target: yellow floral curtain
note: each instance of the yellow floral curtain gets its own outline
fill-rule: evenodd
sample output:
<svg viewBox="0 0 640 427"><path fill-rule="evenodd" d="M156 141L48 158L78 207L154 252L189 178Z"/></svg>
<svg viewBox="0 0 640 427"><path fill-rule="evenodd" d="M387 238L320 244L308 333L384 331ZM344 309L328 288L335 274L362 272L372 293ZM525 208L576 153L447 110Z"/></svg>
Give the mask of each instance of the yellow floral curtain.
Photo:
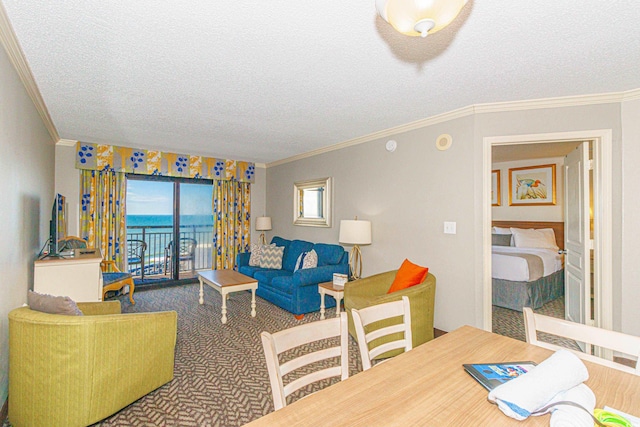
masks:
<svg viewBox="0 0 640 427"><path fill-rule="evenodd" d="M246 182L214 180L213 189L213 204L212 208L214 221L213 256L212 269L231 269L235 268L236 255L250 244L250 183Z"/></svg>
<svg viewBox="0 0 640 427"><path fill-rule="evenodd" d="M100 250L104 259L115 261L120 268L124 268L126 248L125 202L126 198L126 178L124 173L108 171L80 170L81 217L81 237L87 241L89 247L96 247Z"/></svg>

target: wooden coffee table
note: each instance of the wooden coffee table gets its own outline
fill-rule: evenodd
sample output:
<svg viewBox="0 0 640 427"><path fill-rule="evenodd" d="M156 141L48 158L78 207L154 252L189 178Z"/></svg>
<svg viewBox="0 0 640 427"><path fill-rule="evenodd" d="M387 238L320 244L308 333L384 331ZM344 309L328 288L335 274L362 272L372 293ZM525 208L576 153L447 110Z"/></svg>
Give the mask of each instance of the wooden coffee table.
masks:
<svg viewBox="0 0 640 427"><path fill-rule="evenodd" d="M259 283L254 279L250 277L233 270L206 270L208 271L198 272L198 278L200 283L199 300L200 305L204 303L203 284L204 282L220 293L222 298L222 315L221 322L226 325L227 319L227 311L226 302L229 294L233 292L251 290L252 294L251 307L251 316L255 318L256 312L255 293Z"/></svg>

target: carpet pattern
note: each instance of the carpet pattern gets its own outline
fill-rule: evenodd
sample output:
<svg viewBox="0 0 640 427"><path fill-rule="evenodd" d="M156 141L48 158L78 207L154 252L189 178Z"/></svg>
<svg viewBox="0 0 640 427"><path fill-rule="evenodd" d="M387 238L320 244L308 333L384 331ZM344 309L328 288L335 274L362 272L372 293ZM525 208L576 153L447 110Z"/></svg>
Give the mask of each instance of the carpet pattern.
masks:
<svg viewBox="0 0 640 427"><path fill-rule="evenodd" d="M493 314L492 331L495 333L517 339L521 341L526 341L524 324L523 313L517 311L495 306L493 306ZM533 312L553 317L564 319L565 312L564 303L564 298L559 298L549 302L538 309ZM580 350L575 341L542 332L538 334L540 340L576 350Z"/></svg>

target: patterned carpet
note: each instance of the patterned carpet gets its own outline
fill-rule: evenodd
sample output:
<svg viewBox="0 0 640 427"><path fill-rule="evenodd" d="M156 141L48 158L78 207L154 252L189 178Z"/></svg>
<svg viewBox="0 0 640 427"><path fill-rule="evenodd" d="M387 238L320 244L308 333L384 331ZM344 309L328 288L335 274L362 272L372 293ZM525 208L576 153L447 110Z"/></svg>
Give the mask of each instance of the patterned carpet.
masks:
<svg viewBox="0 0 640 427"><path fill-rule="evenodd" d="M493 317L492 328L493 332L523 341L526 341L525 334L523 314L520 312L500 307L493 306ZM533 311L537 313L553 317L564 319L564 298L559 298L546 304L539 309ZM575 341L570 340L550 334L543 333L539 333L540 340L577 350L580 350Z"/></svg>
<svg viewBox="0 0 640 427"><path fill-rule="evenodd" d="M99 427L120 426L176 426L187 427L240 426L273 411L272 397L260 337L262 331L276 332L306 322L319 320L319 313L312 313L299 322L289 313L257 297L257 318L250 317L250 292L231 293L228 305L228 324L221 325L221 299L219 294L205 285L205 305L198 305L198 284L136 292L136 305L131 307L126 296L120 298L123 312L144 312L174 310L178 312L178 333L174 374L174 380L130 405L114 415L93 426ZM521 313L494 307L494 332L524 340L524 328ZM355 340L349 339L350 376L362 371ZM563 301L557 300L536 311L551 315L564 313ZM296 399L323 387L328 384L317 384L308 387L292 397ZM327 309L327 317L335 315L335 308ZM5 419L2 427L10 427L10 423Z"/></svg>

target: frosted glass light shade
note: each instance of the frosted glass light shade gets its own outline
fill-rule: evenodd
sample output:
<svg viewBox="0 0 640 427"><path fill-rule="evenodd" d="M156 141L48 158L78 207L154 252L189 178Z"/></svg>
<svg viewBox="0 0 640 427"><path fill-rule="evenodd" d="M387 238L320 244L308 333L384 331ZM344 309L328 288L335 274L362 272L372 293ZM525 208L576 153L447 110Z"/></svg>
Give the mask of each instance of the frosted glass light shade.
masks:
<svg viewBox="0 0 640 427"><path fill-rule="evenodd" d="M469 0L376 0L376 8L380 16L395 28L400 33L410 36L419 36L426 37L427 34L432 34L440 30L448 25L454 20Z"/></svg>
<svg viewBox="0 0 640 427"><path fill-rule="evenodd" d="M371 222L364 220L341 220L340 225L339 242L345 244L362 245L371 244Z"/></svg>
<svg viewBox="0 0 640 427"><path fill-rule="evenodd" d="M271 218L269 217L259 217L257 219L256 217L255 229L258 231L272 230Z"/></svg>

